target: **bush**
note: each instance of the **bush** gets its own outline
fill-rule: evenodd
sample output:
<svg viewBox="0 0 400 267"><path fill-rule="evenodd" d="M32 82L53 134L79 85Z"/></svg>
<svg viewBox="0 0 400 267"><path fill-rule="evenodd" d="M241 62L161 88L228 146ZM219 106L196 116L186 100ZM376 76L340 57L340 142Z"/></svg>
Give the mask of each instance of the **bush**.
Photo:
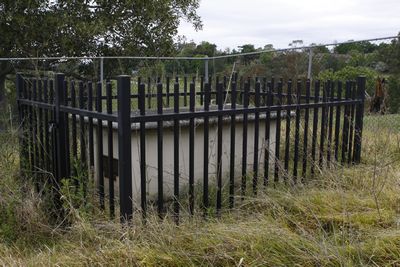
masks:
<svg viewBox="0 0 400 267"><path fill-rule="evenodd" d="M391 76L388 78L387 87L387 93L388 97L387 98L388 108L390 113L399 113L400 109L400 77L396 76Z"/></svg>
<svg viewBox="0 0 400 267"><path fill-rule="evenodd" d="M378 77L378 73L370 68L364 67L359 67L347 66L342 69L335 72L331 70L321 71L317 77L317 78L323 81L330 80L334 80L332 81L339 80L344 81L351 80L355 80L359 76L365 76L367 81L366 82L366 90L370 95L374 95L376 79Z"/></svg>

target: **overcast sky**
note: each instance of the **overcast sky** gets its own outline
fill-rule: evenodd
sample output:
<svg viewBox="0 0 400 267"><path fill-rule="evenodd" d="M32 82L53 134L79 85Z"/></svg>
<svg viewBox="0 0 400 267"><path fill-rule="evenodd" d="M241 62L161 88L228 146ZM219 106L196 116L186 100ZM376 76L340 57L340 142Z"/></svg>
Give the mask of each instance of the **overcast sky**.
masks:
<svg viewBox="0 0 400 267"><path fill-rule="evenodd" d="M258 47L263 47L267 44L273 44L275 48L285 48L293 40L303 40L305 45L312 43L331 43L335 41L343 41L397 35L400 30L400 0L274 0L201 0L198 12L203 22L203 30L196 32L190 24L183 22L179 29L179 35L185 35L188 41L193 40L197 43L204 40L217 44L219 49L230 48L236 48L240 45L250 43Z"/></svg>

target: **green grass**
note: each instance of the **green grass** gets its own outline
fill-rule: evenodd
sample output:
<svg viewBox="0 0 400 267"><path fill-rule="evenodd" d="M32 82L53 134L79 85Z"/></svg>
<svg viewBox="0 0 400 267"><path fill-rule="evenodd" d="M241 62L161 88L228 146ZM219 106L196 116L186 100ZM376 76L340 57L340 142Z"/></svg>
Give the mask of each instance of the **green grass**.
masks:
<svg viewBox="0 0 400 267"><path fill-rule="evenodd" d="M142 225L139 214L130 227L123 227L118 223L108 221L97 215L84 214L72 208L68 211L74 215L70 225L61 227L49 223L45 210L46 203L34 193L28 181L19 179L18 160L16 135L12 133L1 137L0 170L0 264L29 266L44 265L75 266L109 265L160 266L191 266L195 265L224 266L395 266L400 264L400 197L399 193L400 155L400 136L393 128L393 124L381 122L386 118L380 118L377 123L368 117L364 120L366 128L363 134L363 151L362 165L324 170L313 180L302 186L269 188L255 197L249 197L239 203L234 210L224 213L220 219L212 218L205 220L200 216L190 219L186 215L178 227L168 219L161 223L156 216L150 216L146 225Z"/></svg>

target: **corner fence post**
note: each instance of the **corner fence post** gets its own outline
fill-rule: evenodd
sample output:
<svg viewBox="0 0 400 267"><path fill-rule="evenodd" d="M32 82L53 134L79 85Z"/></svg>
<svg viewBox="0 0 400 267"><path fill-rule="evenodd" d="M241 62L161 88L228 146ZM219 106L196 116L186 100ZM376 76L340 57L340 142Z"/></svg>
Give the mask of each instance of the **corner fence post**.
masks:
<svg viewBox="0 0 400 267"><path fill-rule="evenodd" d="M118 113L118 143L119 159L118 164L120 199L120 212L121 222L124 223L130 221L132 217L133 208L132 201L132 167L131 144L131 125L130 121L131 111L130 84L130 76L123 75L118 77L117 89Z"/></svg>
<svg viewBox="0 0 400 267"><path fill-rule="evenodd" d="M65 75L60 73L55 75L55 111L56 133L56 171L56 187L59 189L61 179L66 178L67 176L67 161L65 158L67 154L67 149L66 147L68 134L67 136L66 119L65 113L60 111L60 105L65 105L66 101L64 91L67 88L64 88L65 80Z"/></svg>
<svg viewBox="0 0 400 267"><path fill-rule="evenodd" d="M361 101L356 107L355 129L354 142L354 149L352 162L356 164L360 163L361 157L361 151L362 133L363 125L364 109L365 93L366 77L362 76L361 76L357 78L357 99Z"/></svg>
<svg viewBox="0 0 400 267"><path fill-rule="evenodd" d="M53 198L55 210L54 213L55 218L62 219L64 215L64 212L62 208L61 197L61 187L60 185L61 179L68 177L67 166L67 161L65 157L70 157L67 153L67 140L68 134L66 124L67 116L66 118L65 113L60 111L60 105L65 105L66 102L64 90L67 90L64 88L65 80L65 75L60 73L55 75L55 96L54 105L55 103L54 111L55 131L54 150L54 154L53 163L55 171L54 176L53 189Z"/></svg>

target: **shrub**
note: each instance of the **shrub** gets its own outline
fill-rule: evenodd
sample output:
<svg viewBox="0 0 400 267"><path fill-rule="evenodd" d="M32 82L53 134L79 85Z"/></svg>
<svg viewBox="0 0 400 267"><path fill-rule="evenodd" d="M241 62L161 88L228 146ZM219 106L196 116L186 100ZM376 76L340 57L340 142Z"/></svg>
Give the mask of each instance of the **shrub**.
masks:
<svg viewBox="0 0 400 267"><path fill-rule="evenodd" d="M388 78L387 87L386 86L387 90L388 97L387 99L389 111L391 113L398 113L400 110L400 77L398 77L393 75Z"/></svg>
<svg viewBox="0 0 400 267"><path fill-rule="evenodd" d="M366 90L370 96L374 94L376 78L380 75L375 71L369 68L365 67L359 67L347 66L342 69L335 72L331 70L327 70L320 72L317 78L323 81L330 80L339 80L343 81L350 80L355 80L359 76L365 76L367 81L366 82Z"/></svg>

